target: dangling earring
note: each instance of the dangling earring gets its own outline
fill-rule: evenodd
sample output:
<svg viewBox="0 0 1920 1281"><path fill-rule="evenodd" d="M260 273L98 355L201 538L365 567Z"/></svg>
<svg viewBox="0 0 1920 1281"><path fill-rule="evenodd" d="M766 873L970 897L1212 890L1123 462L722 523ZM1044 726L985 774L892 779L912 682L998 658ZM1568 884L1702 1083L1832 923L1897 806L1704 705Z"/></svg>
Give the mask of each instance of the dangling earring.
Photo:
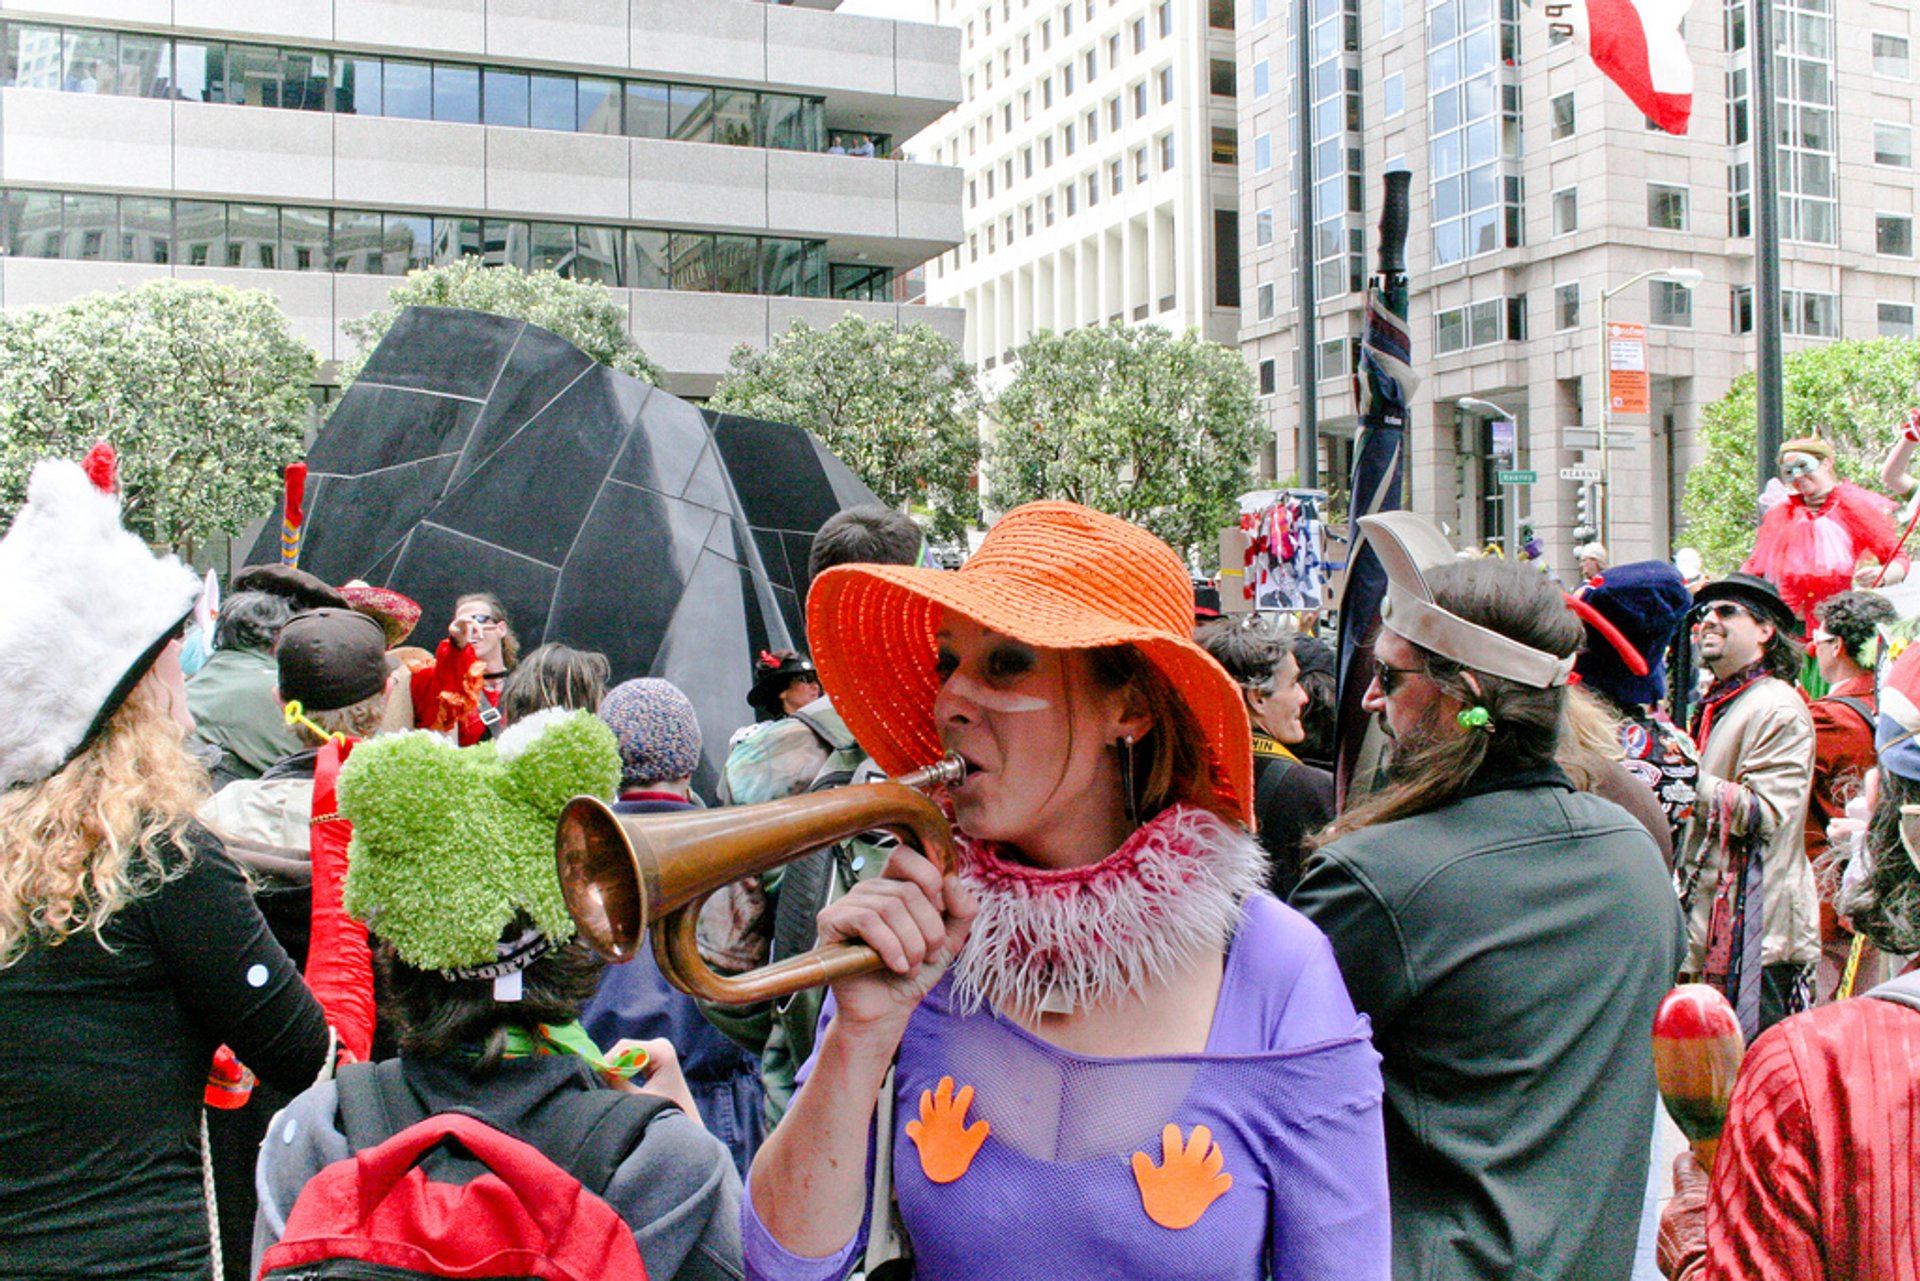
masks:
<svg viewBox="0 0 1920 1281"><path fill-rule="evenodd" d="M1120 758L1120 768L1125 818L1130 825L1136 826L1141 822L1135 780L1134 737L1127 734L1117 746Z"/></svg>

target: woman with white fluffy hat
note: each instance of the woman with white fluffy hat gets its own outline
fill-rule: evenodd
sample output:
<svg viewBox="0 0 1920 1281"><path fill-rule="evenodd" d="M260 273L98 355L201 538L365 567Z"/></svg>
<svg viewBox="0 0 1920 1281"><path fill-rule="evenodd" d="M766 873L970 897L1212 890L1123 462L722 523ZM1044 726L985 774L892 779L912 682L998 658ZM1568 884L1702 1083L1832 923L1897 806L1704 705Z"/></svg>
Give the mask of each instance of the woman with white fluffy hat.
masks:
<svg viewBox="0 0 1920 1281"><path fill-rule="evenodd" d="M110 492L113 459L96 448L85 469L67 460L40 463L0 548L0 902L0 1148L0 1273L9 1277L206 1278L215 1257L203 1184L201 1109L211 1056L224 1042L259 1076L291 1092L311 1082L329 1056L329 1034L320 1008L254 908L243 875L192 817L207 789L205 772L182 748L191 722L179 660L180 636L200 589L196 577L173 557L158 557L120 525L119 504Z"/></svg>

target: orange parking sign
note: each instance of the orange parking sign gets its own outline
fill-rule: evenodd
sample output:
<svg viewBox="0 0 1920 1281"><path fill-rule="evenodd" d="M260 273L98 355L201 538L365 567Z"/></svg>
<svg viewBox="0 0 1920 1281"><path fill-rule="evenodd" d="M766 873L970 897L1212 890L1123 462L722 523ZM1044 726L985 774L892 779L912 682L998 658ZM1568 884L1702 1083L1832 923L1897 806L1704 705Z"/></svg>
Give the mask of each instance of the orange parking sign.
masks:
<svg viewBox="0 0 1920 1281"><path fill-rule="evenodd" d="M1649 412L1649 400L1645 328L1642 324L1609 322L1607 334L1610 408L1613 413L1644 414Z"/></svg>

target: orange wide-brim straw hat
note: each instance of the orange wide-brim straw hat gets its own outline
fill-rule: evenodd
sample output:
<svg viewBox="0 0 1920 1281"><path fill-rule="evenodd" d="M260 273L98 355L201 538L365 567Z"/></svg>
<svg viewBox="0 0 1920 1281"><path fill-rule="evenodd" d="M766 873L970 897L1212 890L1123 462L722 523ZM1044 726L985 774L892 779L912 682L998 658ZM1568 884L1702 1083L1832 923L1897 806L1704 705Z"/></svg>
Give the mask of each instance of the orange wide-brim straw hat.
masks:
<svg viewBox="0 0 1920 1281"><path fill-rule="evenodd" d="M938 627L949 609L996 632L1038 647L1081 651L1129 643L1162 672L1194 717L1206 740L1213 786L1224 808L1251 828L1253 796L1250 721L1239 689L1224 669L1191 638L1194 602L1190 576L1181 560L1157 537L1122 520L1067 502L1036 502L1008 511L958 572L879 564L840 565L816 578L808 598L808 631L814 662L835 709L878 765L894 776L934 763L943 755L932 708L942 682L935 670Z"/></svg>

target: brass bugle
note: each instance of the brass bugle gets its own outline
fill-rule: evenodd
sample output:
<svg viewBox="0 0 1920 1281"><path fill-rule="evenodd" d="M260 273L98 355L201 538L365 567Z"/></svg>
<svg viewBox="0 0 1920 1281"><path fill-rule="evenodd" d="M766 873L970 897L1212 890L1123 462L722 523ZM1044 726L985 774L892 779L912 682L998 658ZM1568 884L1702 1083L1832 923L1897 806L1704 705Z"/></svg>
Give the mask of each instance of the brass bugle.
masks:
<svg viewBox="0 0 1920 1281"><path fill-rule="evenodd" d="M887 830L916 847L947 873L954 869L955 857L948 821L924 790L960 781L967 766L951 754L937 764L890 781L855 785L752 805L643 815L619 814L598 797L578 796L562 811L556 835L557 869L568 909L585 942L612 963L631 961L649 929L658 966L670 982L691 996L722 1004L747 1004L782 996L883 967L878 954L864 944L830 944L735 977L718 974L700 956L696 935L698 914L706 898L727 884L867 831Z"/></svg>

